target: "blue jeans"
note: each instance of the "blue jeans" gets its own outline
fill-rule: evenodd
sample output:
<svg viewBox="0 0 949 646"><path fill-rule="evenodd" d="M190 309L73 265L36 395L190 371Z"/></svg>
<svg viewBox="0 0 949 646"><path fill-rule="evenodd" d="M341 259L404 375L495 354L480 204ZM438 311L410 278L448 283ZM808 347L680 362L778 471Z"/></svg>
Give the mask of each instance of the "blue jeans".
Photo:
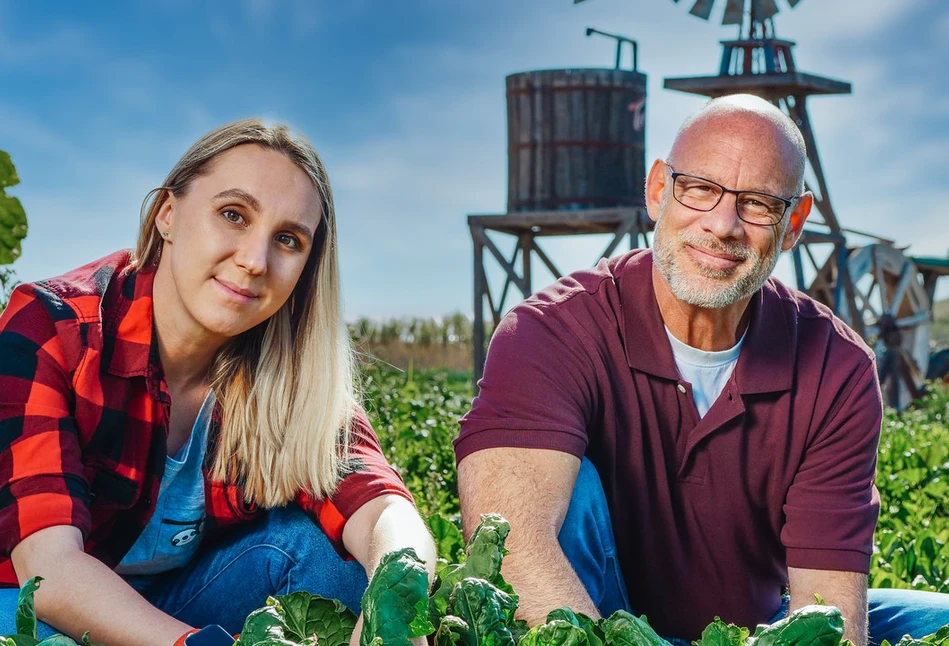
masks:
<svg viewBox="0 0 949 646"><path fill-rule="evenodd" d="M605 494L598 474L591 461L584 457L579 472L565 520L559 536L561 547L602 615L607 616L619 608L631 611L624 581L617 559L615 541ZM936 632L942 626L949 624L949 594L945 594L897 589L869 589L868 594L870 644L878 645L884 639L895 645L905 633L917 638ZM772 623L788 612L786 602L783 612L771 619ZM688 646L688 641L673 639L673 643Z"/></svg>
<svg viewBox="0 0 949 646"><path fill-rule="evenodd" d="M253 523L242 526L210 545L204 545L189 565L183 568L152 576L133 576L124 578L157 608L192 626L201 627L210 624L219 624L232 634L239 633L249 612L265 605L266 597L301 590L340 600L358 614L361 597L367 585L366 572L358 562L341 560L322 530L294 504L284 508L271 510ZM0 636L15 633L14 618L18 590L0 588ZM42 622L37 629L40 639L58 632Z"/></svg>

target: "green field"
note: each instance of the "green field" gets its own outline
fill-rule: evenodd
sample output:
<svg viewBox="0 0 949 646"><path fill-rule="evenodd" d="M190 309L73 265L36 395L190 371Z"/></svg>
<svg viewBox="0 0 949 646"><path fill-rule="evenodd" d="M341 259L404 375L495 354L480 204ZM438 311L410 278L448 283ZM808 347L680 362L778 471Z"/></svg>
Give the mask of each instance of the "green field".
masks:
<svg viewBox="0 0 949 646"><path fill-rule="evenodd" d="M870 580L872 587L896 587L949 592L949 453L949 395L939 387L916 409L899 415L892 411L886 413L879 454L877 483L882 503ZM402 373L375 367L365 372L365 387L370 406L370 415L390 461L399 469L425 517L436 513L459 524L457 485L451 441L457 434L457 420L467 411L471 397L470 374L431 371Z"/></svg>

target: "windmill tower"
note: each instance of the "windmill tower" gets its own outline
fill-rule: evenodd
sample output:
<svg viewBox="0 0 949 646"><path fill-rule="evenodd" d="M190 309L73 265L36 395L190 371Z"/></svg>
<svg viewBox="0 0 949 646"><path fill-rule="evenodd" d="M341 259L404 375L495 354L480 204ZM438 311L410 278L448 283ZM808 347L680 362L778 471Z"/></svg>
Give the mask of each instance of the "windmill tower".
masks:
<svg viewBox="0 0 949 646"><path fill-rule="evenodd" d="M756 94L780 107L795 121L804 136L812 178L807 187L813 193L815 210L793 255L797 288L830 307L875 349L884 397L888 404L902 410L920 395L929 362L929 343L932 319L931 304L936 277L949 273L946 260L910 258L892 241L872 234L842 227L831 200L807 106L809 96L851 93L851 84L797 70L793 55L794 42L777 37L773 18L780 12L775 0L725 0L721 24L738 26L739 38L722 41L723 51L717 76L664 79L664 88L711 97L734 93ZM696 0L688 13L708 21L717 3L713 0ZM801 0L786 0L791 9ZM851 244L855 235L863 241L860 245Z"/></svg>
<svg viewBox="0 0 949 646"><path fill-rule="evenodd" d="M721 23L738 26L738 38L722 41L723 50L717 76L665 78L664 88L711 97L743 92L760 96L784 110L798 125L805 139L812 180L806 183L814 195L814 209L799 244L792 250L797 288L830 307L875 349L884 398L888 404L902 410L921 394L923 379L945 377L929 370L932 303L937 278L949 275L949 258L908 257L895 241L857 230L842 227L832 203L807 108L808 98L817 95L850 94L850 83L799 71L793 57L794 42L776 37L774 18L780 12L776 0L693 0L689 14L710 21L716 9L722 9ZM801 0L784 0L791 9L797 6Z"/></svg>

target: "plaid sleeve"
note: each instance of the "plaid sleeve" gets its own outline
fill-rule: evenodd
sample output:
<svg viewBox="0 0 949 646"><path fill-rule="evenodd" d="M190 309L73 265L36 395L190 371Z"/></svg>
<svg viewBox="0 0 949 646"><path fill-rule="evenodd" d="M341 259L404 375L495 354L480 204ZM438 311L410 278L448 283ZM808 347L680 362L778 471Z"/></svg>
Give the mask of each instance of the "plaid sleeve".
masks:
<svg viewBox="0 0 949 646"><path fill-rule="evenodd" d="M87 536L91 526L91 518L87 507L88 487L83 470L77 428L70 414L71 384L63 344L52 315L43 302L47 295L34 285L23 285L15 290L7 307L0 318L0 554L6 556L24 538L44 528L59 525L77 526Z"/></svg>
<svg viewBox="0 0 949 646"><path fill-rule="evenodd" d="M316 519L340 554L349 557L342 543L342 535L346 521L364 504L382 495L394 494L405 498L414 504L414 500L396 470L387 462L378 439L363 411L359 410L355 415L352 424L349 457L350 472L343 478L334 494L327 500L318 499L302 494L298 500L301 507Z"/></svg>

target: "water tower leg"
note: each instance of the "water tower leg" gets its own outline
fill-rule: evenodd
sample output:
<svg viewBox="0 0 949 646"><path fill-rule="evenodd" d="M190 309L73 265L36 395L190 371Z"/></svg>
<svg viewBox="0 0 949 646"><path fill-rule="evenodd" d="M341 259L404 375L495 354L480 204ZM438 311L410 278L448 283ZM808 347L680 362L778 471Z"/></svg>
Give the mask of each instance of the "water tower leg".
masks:
<svg viewBox="0 0 949 646"><path fill-rule="evenodd" d="M532 275L531 268L533 241L533 233L525 233L519 236L519 245L521 250L522 270L522 279L527 290L523 297L526 298L533 293L532 288Z"/></svg>
<svg viewBox="0 0 949 646"><path fill-rule="evenodd" d="M471 230L474 252L474 315L472 336L473 358L473 375L474 391L477 395L479 381L483 374L483 369L485 358L484 300L486 285L484 262L484 247L481 241L482 231L477 231L480 227L473 226Z"/></svg>
<svg viewBox="0 0 949 646"><path fill-rule="evenodd" d="M805 281L803 262L801 254L801 245L799 244L792 249L792 256L794 265L796 281L798 291L807 292L808 287Z"/></svg>

